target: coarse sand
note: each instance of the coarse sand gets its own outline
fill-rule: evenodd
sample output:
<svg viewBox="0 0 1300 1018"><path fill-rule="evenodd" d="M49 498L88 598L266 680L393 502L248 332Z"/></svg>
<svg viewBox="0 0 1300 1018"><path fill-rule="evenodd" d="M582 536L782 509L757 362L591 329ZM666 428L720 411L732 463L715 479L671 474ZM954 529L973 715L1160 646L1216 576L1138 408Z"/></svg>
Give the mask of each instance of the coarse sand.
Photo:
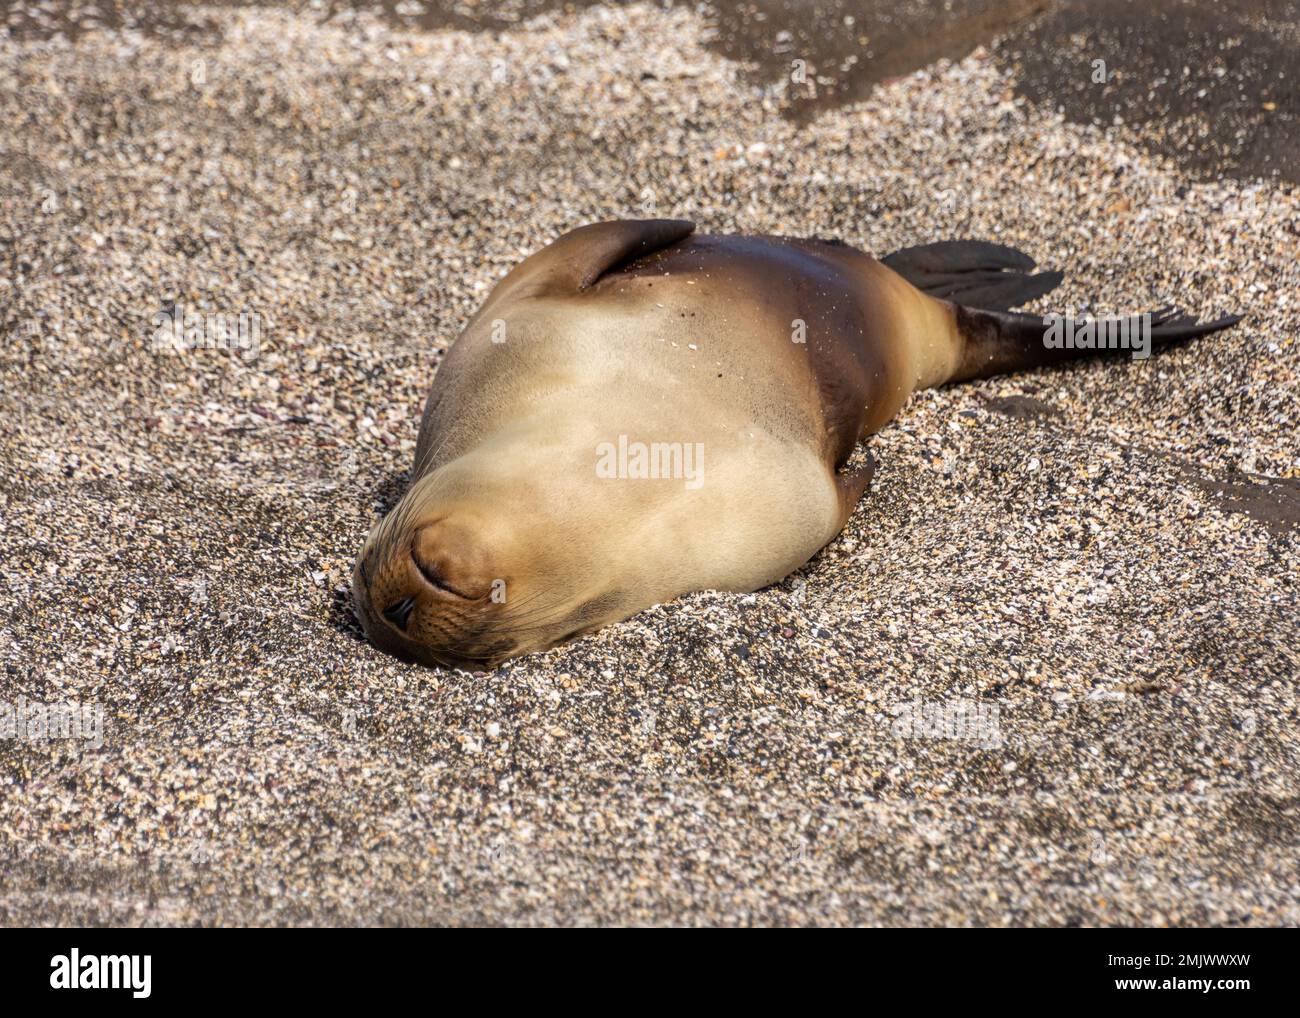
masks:
<svg viewBox="0 0 1300 1018"><path fill-rule="evenodd" d="M1082 126L1022 96L995 46L882 83L861 100L798 122L779 113L793 82L762 80L711 48L700 12L637 4L548 12L498 32L405 30L370 14L205 7L173 33L121 29L0 41L0 703L102 708L102 738L0 738L0 921L9 924L1290 924L1300 922L1297 702L1300 487L1299 198L1287 182L1192 176L1130 125ZM349 569L369 525L401 493L426 388L459 328L510 265L571 227L598 219L652 216L693 218L701 231L831 236L872 252L966 236L1020 246L1067 281L1033 310L1133 311L1175 301L1194 313L1243 312L1241 326L1145 360L1113 360L923 392L869 444L880 470L845 532L793 578L748 596L702 592L486 675L426 670L389 659L365 642L350 614ZM246 318L245 349L165 350L162 310Z"/></svg>

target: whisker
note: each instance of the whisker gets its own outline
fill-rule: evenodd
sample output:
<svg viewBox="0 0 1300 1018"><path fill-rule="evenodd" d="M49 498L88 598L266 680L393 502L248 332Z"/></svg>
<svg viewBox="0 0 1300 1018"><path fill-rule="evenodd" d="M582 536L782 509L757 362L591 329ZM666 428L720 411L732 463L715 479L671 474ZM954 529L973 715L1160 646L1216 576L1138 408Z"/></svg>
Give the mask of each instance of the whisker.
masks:
<svg viewBox="0 0 1300 1018"><path fill-rule="evenodd" d="M518 625L515 620L508 618L503 618L475 634L475 638L506 633L512 634L530 633L545 629L564 616L563 605L556 605L557 610L548 614L540 613L529 620L529 625Z"/></svg>

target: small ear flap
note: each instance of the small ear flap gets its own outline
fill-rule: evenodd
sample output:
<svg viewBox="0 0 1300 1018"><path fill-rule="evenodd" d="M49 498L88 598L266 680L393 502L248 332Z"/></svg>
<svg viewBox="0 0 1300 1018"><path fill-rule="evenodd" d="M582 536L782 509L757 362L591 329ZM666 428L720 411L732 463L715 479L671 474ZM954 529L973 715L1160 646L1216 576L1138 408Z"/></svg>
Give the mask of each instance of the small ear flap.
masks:
<svg viewBox="0 0 1300 1018"><path fill-rule="evenodd" d="M484 308L508 296L516 299L548 293L567 294L580 292L594 284L601 276L617 266L670 246L693 232L694 223L682 220L616 220L579 227L565 234L545 248L529 257L508 274L494 290Z"/></svg>

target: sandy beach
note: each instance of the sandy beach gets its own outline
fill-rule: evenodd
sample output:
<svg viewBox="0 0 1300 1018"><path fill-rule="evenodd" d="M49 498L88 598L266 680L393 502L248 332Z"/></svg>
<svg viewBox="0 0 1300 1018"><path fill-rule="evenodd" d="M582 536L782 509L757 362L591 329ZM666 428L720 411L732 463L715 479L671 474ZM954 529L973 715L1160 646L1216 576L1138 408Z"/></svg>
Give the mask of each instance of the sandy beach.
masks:
<svg viewBox="0 0 1300 1018"><path fill-rule="evenodd" d="M1109 0L1083 28L1078 4L959 5L946 35L848 4L812 19L774 3L762 19L663 4L180 7L80 24L8 4L0 52L0 702L0 858L0 924L1278 925L1300 923L1297 687L1300 682L1300 195L1296 192L1297 84L1275 76L1300 22L1288 5L1248 4L1221 46L1171 70ZM1066 281L1030 310L1136 311L1174 302L1203 317L1238 311L1242 325L1144 360L1114 359L924 392L868 444L878 476L844 533L793 578L750 595L699 592L547 653L474 674L406 666L369 646L352 616L348 576L365 532L402 492L428 384L465 321L510 266L575 225L616 217L692 218L702 232L834 237L877 255L933 240L973 237L1018 246ZM1169 2L1175 25L1201 40L1205 5ZM48 706L81 708L80 734L50 733ZM884 32L933 41L894 66ZM1158 120L1138 116L1161 76L1175 79ZM205 325L198 349L169 341L188 314ZM1093 83L1096 59L1119 77Z"/></svg>

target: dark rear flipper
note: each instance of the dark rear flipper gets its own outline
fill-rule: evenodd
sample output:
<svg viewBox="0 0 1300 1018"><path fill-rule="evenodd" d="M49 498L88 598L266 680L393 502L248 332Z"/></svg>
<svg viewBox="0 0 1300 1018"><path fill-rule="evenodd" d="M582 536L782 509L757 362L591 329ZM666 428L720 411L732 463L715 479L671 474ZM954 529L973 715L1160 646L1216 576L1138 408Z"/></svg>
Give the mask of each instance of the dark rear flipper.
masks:
<svg viewBox="0 0 1300 1018"><path fill-rule="evenodd" d="M1148 356L1154 349L1227 328L1242 320L1237 314L1202 323L1169 307L1139 315L1091 319L1049 315L1044 316L957 306L956 313L958 330L965 342L962 364L949 381L957 382L1045 366L1084 357L1113 355Z"/></svg>
<svg viewBox="0 0 1300 1018"><path fill-rule="evenodd" d="M1236 314L1202 324L1170 307L1135 316L1088 319L1020 314L1008 310L1051 292L1063 279L1061 272L1032 273L1036 263L1030 256L1011 247L983 241L949 241L902 249L882 259L883 263L928 295L955 303L958 329L965 342L962 363L950 381L960 381L1033 368L1084 357L1123 354L1146 357L1153 349L1230 327L1241 320Z"/></svg>
<svg viewBox="0 0 1300 1018"><path fill-rule="evenodd" d="M984 241L947 241L902 249L881 259L882 263L908 280L911 284L929 295L967 306L996 310L1006 310L1029 302L1051 291L1063 280L1061 272L1031 273L1036 264L1031 257L1011 247Z"/></svg>

